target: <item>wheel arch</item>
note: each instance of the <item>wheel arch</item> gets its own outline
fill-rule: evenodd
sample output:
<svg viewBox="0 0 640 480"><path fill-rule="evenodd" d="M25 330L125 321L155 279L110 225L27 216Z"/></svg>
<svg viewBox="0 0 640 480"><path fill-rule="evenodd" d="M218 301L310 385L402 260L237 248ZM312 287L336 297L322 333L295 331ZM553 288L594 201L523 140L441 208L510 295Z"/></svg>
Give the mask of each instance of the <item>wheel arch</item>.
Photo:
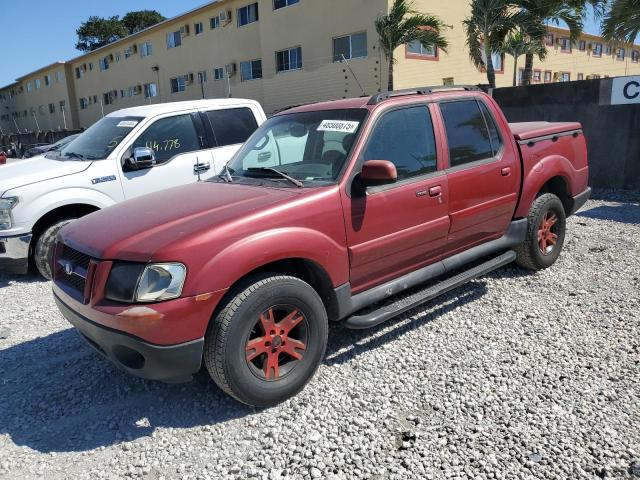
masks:
<svg viewBox="0 0 640 480"><path fill-rule="evenodd" d="M79 218L99 210L100 208L94 205L83 203L74 203L56 207L43 215L36 221L32 229L33 238L32 249L40 236L49 226L56 222L65 218Z"/></svg>

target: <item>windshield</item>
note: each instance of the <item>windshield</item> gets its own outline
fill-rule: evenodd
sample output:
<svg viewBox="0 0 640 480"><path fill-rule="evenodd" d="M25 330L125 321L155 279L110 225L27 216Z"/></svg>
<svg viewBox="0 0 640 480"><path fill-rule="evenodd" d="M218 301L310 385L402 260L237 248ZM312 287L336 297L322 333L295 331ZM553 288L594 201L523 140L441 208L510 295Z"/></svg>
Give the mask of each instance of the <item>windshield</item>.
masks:
<svg viewBox="0 0 640 480"><path fill-rule="evenodd" d="M324 182L334 182L340 173L353 146L357 135L368 113L367 109L345 109L341 110L328 110L280 115L271 118L253 134L227 166L231 177L264 178L292 185L291 180L279 174L283 174L303 182L317 181Z"/></svg>
<svg viewBox="0 0 640 480"><path fill-rule="evenodd" d="M50 154L56 158L61 158L85 160L98 160L107 158L110 154L144 117L105 117L97 122L75 139L58 151Z"/></svg>

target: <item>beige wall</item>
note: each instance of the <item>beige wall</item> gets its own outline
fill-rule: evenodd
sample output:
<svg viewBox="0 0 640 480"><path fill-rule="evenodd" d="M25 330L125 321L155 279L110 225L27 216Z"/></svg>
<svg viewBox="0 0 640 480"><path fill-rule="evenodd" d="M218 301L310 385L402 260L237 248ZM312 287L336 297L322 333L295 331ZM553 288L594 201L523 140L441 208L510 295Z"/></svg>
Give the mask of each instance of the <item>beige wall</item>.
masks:
<svg viewBox="0 0 640 480"><path fill-rule="evenodd" d="M234 62L239 70L230 80L232 96L259 100L268 113L283 107L321 100L358 96L362 91L346 65L333 62L333 37L367 31L368 58L350 60L350 66L366 92L371 94L387 87L387 62L379 48L374 22L377 16L386 12L393 0L302 0L297 4L273 11L273 0L259 0L260 21L241 27L237 27L237 8L250 4L253 0L227 0L204 6L96 51L51 68L52 72L59 67L65 71L64 85L53 84L27 93L26 82L50 72L43 70L19 81L25 92L15 98L13 108L23 111L35 108L40 129L57 128L61 125L59 101L66 98L72 126L88 127L102 116L116 110L141 104L196 99L201 97L201 88L197 80L199 70L208 72L203 94L208 98L227 97L227 80L215 81L213 69ZM431 0L415 0L415 8L439 16L448 27L444 33L451 44L448 53L440 52L437 59L406 58L404 46L396 51L395 88L442 84L445 78L460 84L487 83L486 76L472 65L469 59L462 21L468 14L468 0L455 0L444 3ZM587 52L579 52L576 46L571 54L561 53L559 45L553 45L544 64L536 60L534 68L554 73L568 71L574 81L578 74L606 76L640 74L640 64L631 62L631 47L624 63L611 56L595 58ZM302 48L303 69L276 74L275 51L298 46ZM263 79L241 82L240 62L262 58ZM146 99L143 94L122 97L120 91L154 82L158 88L158 97ZM181 93L170 93L170 78L190 73L194 74L194 82ZM496 74L497 86L511 86L513 75L513 58L506 56L503 71ZM182 46L167 49L166 35L188 24L191 32L182 38ZM226 10L232 10L232 22L218 29L210 29L210 18ZM18 118L21 128L35 129L35 122L30 114L28 118ZM112 105L103 104L103 94L117 90L117 97ZM113 55L108 71L100 71L99 59ZM141 45L145 42L152 43L153 55L143 58ZM86 67L84 77L77 80L75 73L76 67ZM195 35L195 22L203 22L203 33ZM125 49L134 45L138 50L125 59ZM91 100L86 109L80 109L80 98ZM57 110L52 116L48 111L48 104L54 102ZM597 37L585 35L586 42L593 42ZM45 115L40 114L40 104L45 108ZM523 66L525 57L521 57L519 66ZM561 30L551 29L556 34L562 34Z"/></svg>

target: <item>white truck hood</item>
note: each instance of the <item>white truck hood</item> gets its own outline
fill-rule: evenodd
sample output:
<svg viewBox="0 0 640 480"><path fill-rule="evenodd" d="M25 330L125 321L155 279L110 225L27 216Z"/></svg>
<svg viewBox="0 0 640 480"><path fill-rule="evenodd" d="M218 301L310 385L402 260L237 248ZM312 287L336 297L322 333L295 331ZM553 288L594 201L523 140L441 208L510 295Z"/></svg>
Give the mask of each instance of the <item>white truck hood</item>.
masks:
<svg viewBox="0 0 640 480"><path fill-rule="evenodd" d="M92 162L88 161L72 160L57 160L45 158L44 156L39 156L28 159L16 161L0 166L0 196L9 190L35 183L75 174L80 173L89 168Z"/></svg>

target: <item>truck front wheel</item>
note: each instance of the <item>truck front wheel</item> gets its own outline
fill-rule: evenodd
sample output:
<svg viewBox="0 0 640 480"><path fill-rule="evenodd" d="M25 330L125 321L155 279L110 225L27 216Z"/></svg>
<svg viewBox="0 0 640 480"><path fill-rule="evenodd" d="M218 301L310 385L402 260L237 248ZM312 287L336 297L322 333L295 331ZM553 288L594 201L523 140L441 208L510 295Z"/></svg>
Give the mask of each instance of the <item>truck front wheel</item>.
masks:
<svg viewBox="0 0 640 480"><path fill-rule="evenodd" d="M52 278L51 263L56 236L60 229L73 220L73 218L68 218L57 221L45 229L38 238L36 242L33 254L34 263L38 271L45 279L50 280Z"/></svg>
<svg viewBox="0 0 640 480"><path fill-rule="evenodd" d="M245 404L262 407L275 405L295 395L301 391L317 370L324 356L328 333L328 323L326 310L319 296L311 286L296 277L276 275L264 275L250 279L224 307L212 321L205 340L204 362L211 377L222 390Z"/></svg>
<svg viewBox="0 0 640 480"><path fill-rule="evenodd" d="M516 248L517 258L516 262L519 266L536 271L550 267L558 258L562 249L565 237L566 227L566 214L562 203L556 195L548 193L540 196L533 202L528 217L526 240Z"/></svg>

